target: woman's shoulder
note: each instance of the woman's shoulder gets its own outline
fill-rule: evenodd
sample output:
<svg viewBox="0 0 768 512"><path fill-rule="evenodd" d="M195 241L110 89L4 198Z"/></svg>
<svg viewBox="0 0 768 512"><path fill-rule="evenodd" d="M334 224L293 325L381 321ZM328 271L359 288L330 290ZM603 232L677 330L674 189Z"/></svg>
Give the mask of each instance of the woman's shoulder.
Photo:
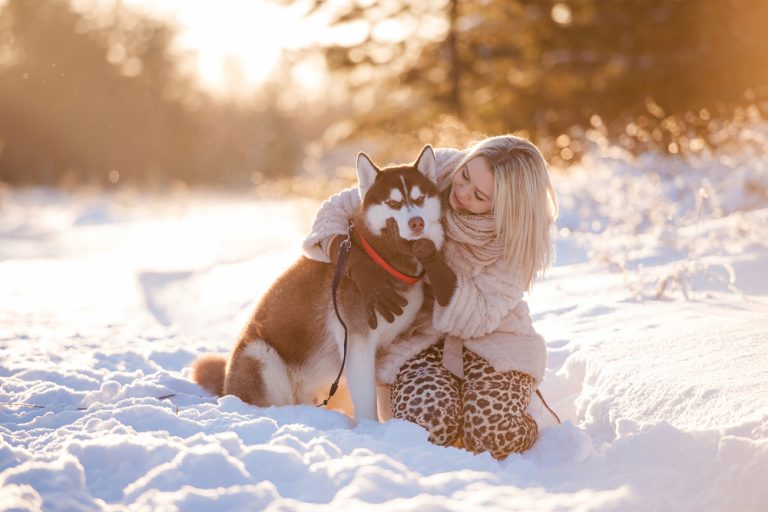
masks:
<svg viewBox="0 0 768 512"><path fill-rule="evenodd" d="M453 148L441 147L434 150L439 175L448 172L466 155L466 150L461 150Z"/></svg>
<svg viewBox="0 0 768 512"><path fill-rule="evenodd" d="M448 147L438 147L434 148L435 155L439 158L441 157L448 158L459 153L465 153L465 151L459 149Z"/></svg>

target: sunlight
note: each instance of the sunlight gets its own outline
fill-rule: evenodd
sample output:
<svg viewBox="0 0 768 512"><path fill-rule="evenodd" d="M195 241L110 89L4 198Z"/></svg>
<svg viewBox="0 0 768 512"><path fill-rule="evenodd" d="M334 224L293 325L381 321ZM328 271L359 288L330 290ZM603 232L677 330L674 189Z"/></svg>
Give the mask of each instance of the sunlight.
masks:
<svg viewBox="0 0 768 512"><path fill-rule="evenodd" d="M312 28L303 23L296 11L261 0L254 1L240 0L221 0L217 2L190 2L183 0L124 0L125 4L139 9L151 15L171 20L179 25L180 31L176 44L177 50L182 53L191 52L195 57L195 71L203 87L216 94L241 96L249 94L254 87L264 82L276 68L284 49L306 45L312 35Z"/></svg>

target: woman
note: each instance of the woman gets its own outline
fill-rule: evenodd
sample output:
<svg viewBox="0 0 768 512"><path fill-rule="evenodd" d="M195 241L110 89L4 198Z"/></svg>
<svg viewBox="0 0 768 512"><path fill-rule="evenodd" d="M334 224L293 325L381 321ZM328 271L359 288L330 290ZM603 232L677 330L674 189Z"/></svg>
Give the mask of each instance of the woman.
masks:
<svg viewBox="0 0 768 512"><path fill-rule="evenodd" d="M412 250L423 263L436 300L427 302L415 324L377 359L377 380L389 388L392 416L420 424L430 432L430 441L444 446L460 444L474 452L489 451L497 460L532 447L538 436L537 424L526 411L531 395L541 381L546 367L546 347L543 338L535 332L522 292L529 290L537 274L549 266L552 254L550 231L558 209L543 157L532 143L509 134L483 140L465 150L438 149L436 153L446 238L442 255L429 246L412 244ZM319 210L310 236L304 242L304 253L312 259L335 262L339 245L347 230L349 220L361 202L357 189L348 189L328 199ZM368 304L390 322L401 311L402 301L385 274L363 256L350 253L347 276L365 293Z"/></svg>

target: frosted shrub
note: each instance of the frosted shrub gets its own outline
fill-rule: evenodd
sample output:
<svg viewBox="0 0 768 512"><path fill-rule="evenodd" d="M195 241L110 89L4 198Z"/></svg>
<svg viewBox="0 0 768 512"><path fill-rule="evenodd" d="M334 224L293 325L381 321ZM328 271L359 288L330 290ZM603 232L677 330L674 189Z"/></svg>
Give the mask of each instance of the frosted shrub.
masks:
<svg viewBox="0 0 768 512"><path fill-rule="evenodd" d="M703 150L683 156L646 153L635 156L619 147L608 144L598 127L589 133L591 147L581 162L568 170L569 177L558 190L561 212L558 224L561 236L584 248L590 259L622 273L632 298L666 298L678 292L687 299L692 299L694 289L711 286L735 291L733 269L717 260L720 255L737 253L747 243L766 244L766 227L742 213L768 206L768 123L758 122L737 133L730 133L734 128L726 126L728 140L741 142L716 151ZM708 237L700 236L700 226L733 215L739 215L738 222L717 224L716 229L707 229ZM673 259L678 263L664 264Z"/></svg>

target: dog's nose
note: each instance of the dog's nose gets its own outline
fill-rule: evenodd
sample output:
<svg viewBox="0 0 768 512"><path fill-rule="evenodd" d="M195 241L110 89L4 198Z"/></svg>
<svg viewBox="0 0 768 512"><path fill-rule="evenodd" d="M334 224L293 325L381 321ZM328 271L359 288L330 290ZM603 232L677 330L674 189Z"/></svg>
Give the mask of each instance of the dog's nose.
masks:
<svg viewBox="0 0 768 512"><path fill-rule="evenodd" d="M409 227L413 232L418 233L422 232L425 224L423 218L419 217L412 217L408 222Z"/></svg>

